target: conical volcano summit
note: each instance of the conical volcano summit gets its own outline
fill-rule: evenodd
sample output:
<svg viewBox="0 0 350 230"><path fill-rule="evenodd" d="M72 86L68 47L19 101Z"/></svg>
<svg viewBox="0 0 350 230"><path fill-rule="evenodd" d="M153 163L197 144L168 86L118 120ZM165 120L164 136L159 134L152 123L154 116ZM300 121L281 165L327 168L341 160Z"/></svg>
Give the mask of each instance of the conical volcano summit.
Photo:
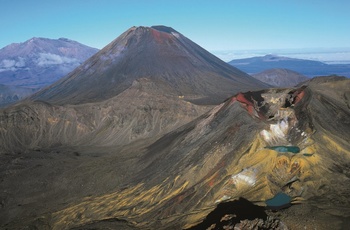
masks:
<svg viewBox="0 0 350 230"><path fill-rule="evenodd" d="M219 59L170 27L160 26L152 27L132 27L121 35L65 78L33 97L34 100L41 100L57 104L75 104L102 101L118 95L130 87L134 81L141 79L148 79L156 84L168 86L171 90L166 93L183 97L186 100L206 104L219 103L238 91L244 91L268 87L267 85L242 72Z"/></svg>

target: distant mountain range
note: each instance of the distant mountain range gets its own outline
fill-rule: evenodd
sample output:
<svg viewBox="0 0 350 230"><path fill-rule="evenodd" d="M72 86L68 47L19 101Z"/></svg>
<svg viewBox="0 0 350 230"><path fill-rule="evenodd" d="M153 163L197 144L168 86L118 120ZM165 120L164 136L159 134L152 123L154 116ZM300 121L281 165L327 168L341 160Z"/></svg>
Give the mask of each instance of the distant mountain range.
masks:
<svg viewBox="0 0 350 230"><path fill-rule="evenodd" d="M41 38L34 37L22 43L14 43L0 49L0 84L38 89L53 83L74 69L98 51L98 49L89 47L72 40L64 38L55 39Z"/></svg>
<svg viewBox="0 0 350 230"><path fill-rule="evenodd" d="M304 81L309 80L309 78L294 71L286 69L269 69L262 72L256 74L252 74L253 77L261 81L276 87L292 87Z"/></svg>
<svg viewBox="0 0 350 230"><path fill-rule="evenodd" d="M241 59L236 59L229 62L232 65L241 70L250 74L255 74L264 71L268 69L273 69L278 68L289 69L297 72L308 77L335 75L350 77L350 64L327 64L322 62L309 60L291 58L273 55L265 55L267 56L256 57Z"/></svg>

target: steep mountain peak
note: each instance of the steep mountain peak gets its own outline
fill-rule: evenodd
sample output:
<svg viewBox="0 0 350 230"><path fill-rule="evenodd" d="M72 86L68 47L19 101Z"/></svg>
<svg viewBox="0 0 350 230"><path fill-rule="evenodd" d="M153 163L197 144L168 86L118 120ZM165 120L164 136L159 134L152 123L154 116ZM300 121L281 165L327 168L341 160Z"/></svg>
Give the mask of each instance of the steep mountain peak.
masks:
<svg viewBox="0 0 350 230"><path fill-rule="evenodd" d="M178 31L177 31L171 27L169 27L162 25L156 25L152 26L149 26L151 27L145 26L134 26L128 29L126 32L136 30L141 30L146 31L155 30L168 33L172 33L173 32L178 33Z"/></svg>
<svg viewBox="0 0 350 230"><path fill-rule="evenodd" d="M20 43L22 44L25 43L23 44L28 43L35 42L39 41L52 40L52 39L40 37L33 37L29 39L26 41Z"/></svg>
<svg viewBox="0 0 350 230"><path fill-rule="evenodd" d="M243 72L227 64L170 27L161 26L141 27L132 27L118 37L99 52L61 81L53 85L49 88L35 95L34 99L63 104L75 104L102 101L118 95L125 90L129 88L134 81L141 78L146 78L158 83L166 83L173 91L172 93L182 96L191 101L195 100L206 101L210 97L210 103L219 103L236 92L268 87L264 83L260 82Z"/></svg>
<svg viewBox="0 0 350 230"><path fill-rule="evenodd" d="M119 43L117 46L119 50L120 46L120 43L125 45L127 47L134 45L140 46L141 44L154 42L161 43L165 43L170 40L175 38L179 38L180 34L180 33L170 27L162 26L154 26L150 27L140 26L138 27L134 26L129 29L116 39L109 45L108 44L107 49L110 49L111 44ZM115 45L114 48L116 47Z"/></svg>
<svg viewBox="0 0 350 230"><path fill-rule="evenodd" d="M40 40L40 38L36 37L34 37L24 42L25 43L30 43L34 42L38 40Z"/></svg>

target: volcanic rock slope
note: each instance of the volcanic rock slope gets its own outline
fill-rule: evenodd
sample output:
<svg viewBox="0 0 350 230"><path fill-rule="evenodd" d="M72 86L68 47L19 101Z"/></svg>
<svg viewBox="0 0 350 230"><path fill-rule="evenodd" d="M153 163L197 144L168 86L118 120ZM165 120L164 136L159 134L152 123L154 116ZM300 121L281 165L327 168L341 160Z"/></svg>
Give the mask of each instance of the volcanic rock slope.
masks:
<svg viewBox="0 0 350 230"><path fill-rule="evenodd" d="M298 88L262 90L237 94L193 121L165 135L151 144L139 142L113 152L114 148L82 148L70 149L55 148L42 154L40 150L25 153L19 158L2 157L9 161L2 184L6 190L2 195L4 228L13 229L28 226L44 229L224 229L230 227L270 229L346 229L350 215L350 176L349 172L350 158L349 118L350 114L350 80L345 78L329 77L314 79ZM291 202L269 206L274 210L292 205L288 208L271 213L253 205L265 206L271 198L281 193L291 198ZM54 169L49 171L50 175L43 175L44 162ZM47 182L48 178L54 179L54 183ZM29 178L35 174L35 181ZM15 187L14 180L20 183Z"/></svg>
<svg viewBox="0 0 350 230"><path fill-rule="evenodd" d="M86 46L75 41L64 38L55 39L41 38L34 37L22 43L14 43L0 49L0 84L11 86L17 86L29 88L38 89L51 84L64 76L74 69L98 51L97 49Z"/></svg>
<svg viewBox="0 0 350 230"><path fill-rule="evenodd" d="M284 193L291 197L293 206L279 213L282 222L276 228L300 229L305 227L320 229L345 229L350 215L350 201L348 197L350 185L349 165L350 161L350 146L349 125L350 109L349 93L350 80L343 78L318 78L299 88L279 90L275 89L246 93L240 93L219 105L198 119L166 135L146 148L135 164L142 165L134 175L126 188L96 197L90 197L51 215L52 226L82 226L109 220L125 220L130 224L142 228L157 229L182 228L205 229L211 227L213 223L195 227L219 203L227 202L243 197L257 204L264 205L266 201L279 193ZM239 223L240 219L233 218L232 222ZM239 211L230 215L240 216Z"/></svg>
<svg viewBox="0 0 350 230"><path fill-rule="evenodd" d="M350 154L349 118L350 114L349 79L337 78L331 79L314 79L307 85L293 89L275 89L237 94L194 121L164 136L143 150L134 163L137 167L132 176L124 180L126 186L108 194L87 197L76 203L49 215L49 224L55 228L72 227L91 228L111 222L126 221L129 225L144 229L181 229L185 228L206 229L218 223L208 221L202 226L200 222L220 203L230 202L242 197L259 205L266 206L266 201L281 193L285 194L291 198L292 207L279 212L279 223L274 222L277 229L300 229L305 227L320 229L346 229L350 215L350 176L349 172ZM239 209L234 213L225 213L225 209L220 213L222 217L220 222L226 221L228 226L234 226L244 220L237 218L242 214ZM270 208L276 209L289 206L282 203ZM272 228L264 223L265 229ZM270 213L270 222L274 214ZM250 208L249 202L245 204Z"/></svg>

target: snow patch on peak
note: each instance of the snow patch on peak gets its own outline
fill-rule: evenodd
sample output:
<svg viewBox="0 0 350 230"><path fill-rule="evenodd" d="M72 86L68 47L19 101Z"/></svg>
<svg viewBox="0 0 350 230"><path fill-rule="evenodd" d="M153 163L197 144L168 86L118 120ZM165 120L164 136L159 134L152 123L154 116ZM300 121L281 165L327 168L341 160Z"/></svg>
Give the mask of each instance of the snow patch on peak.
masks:
<svg viewBox="0 0 350 230"><path fill-rule="evenodd" d="M172 32L170 33L177 38L180 38L180 35L178 33Z"/></svg>

